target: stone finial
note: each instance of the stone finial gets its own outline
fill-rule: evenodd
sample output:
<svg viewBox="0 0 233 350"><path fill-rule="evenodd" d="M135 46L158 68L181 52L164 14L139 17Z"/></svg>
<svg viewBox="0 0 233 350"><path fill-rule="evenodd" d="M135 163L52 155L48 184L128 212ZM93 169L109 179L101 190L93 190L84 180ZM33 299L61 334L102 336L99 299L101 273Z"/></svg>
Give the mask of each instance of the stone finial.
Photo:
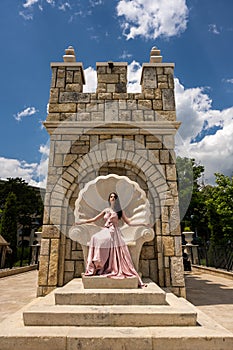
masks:
<svg viewBox="0 0 233 350"><path fill-rule="evenodd" d="M160 54L160 50L156 47L154 47L156 46L152 47L150 54L150 63L161 63L162 61L162 56Z"/></svg>
<svg viewBox="0 0 233 350"><path fill-rule="evenodd" d="M69 46L65 51L65 55L63 55L63 58L64 62L76 62L76 58L74 48L71 46Z"/></svg>

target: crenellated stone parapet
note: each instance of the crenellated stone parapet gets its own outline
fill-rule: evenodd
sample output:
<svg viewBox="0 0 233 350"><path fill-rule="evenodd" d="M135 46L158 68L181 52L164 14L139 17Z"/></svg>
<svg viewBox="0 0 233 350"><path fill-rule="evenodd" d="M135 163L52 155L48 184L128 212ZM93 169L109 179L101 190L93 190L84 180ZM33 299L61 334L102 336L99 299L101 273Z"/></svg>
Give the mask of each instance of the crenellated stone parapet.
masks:
<svg viewBox="0 0 233 350"><path fill-rule="evenodd" d="M96 64L97 72L97 88L95 93L83 93L83 87L85 81L82 63L78 62L65 62L63 63L51 63L52 71L52 79L49 104L49 114L47 117L47 121L97 121L103 122L108 121L132 122L168 121L176 121L176 113L174 93L173 63L144 63L142 67L141 85L142 89L142 93L127 93L127 63L123 62L104 62Z"/></svg>

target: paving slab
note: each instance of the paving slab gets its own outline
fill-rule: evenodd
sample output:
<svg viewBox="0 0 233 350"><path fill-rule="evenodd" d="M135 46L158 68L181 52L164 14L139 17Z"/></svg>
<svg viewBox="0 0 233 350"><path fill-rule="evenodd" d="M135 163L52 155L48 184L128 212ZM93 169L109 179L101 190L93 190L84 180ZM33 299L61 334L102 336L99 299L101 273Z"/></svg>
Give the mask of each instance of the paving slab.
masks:
<svg viewBox="0 0 233 350"><path fill-rule="evenodd" d="M20 309L31 301L36 298L37 288L37 283L38 271L34 270L29 272L25 272L20 274L0 278L0 289L1 293L0 304L0 322L5 319L8 315L13 313Z"/></svg>
<svg viewBox="0 0 233 350"><path fill-rule="evenodd" d="M195 272L186 273L185 275L186 289L187 299L200 310L212 318L227 329L233 332L233 280L216 275L200 272L195 271Z"/></svg>

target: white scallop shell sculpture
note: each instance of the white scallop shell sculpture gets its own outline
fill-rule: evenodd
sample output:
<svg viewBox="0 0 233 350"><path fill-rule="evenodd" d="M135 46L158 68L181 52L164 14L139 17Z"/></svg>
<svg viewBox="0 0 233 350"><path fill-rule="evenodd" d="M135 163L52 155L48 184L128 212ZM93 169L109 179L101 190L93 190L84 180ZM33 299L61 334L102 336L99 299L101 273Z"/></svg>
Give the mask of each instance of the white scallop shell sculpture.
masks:
<svg viewBox="0 0 233 350"><path fill-rule="evenodd" d="M94 217L103 210L109 206L108 201L108 197L111 192L116 192L119 197L122 210L131 221L134 224L150 223L150 218L151 216L149 203L145 193L136 182L132 181L127 177L114 174L110 174L105 176L98 176L95 180L88 182L80 192L75 204L75 211L74 209L75 221L77 222L81 219L88 219ZM143 226L129 226L122 222L121 231L124 239L129 248L134 265L138 272L139 259L142 246L144 242L151 241L154 237L154 230L151 228ZM71 239L80 243L82 247L84 256L84 263L86 262L88 251L88 244L92 235L98 232L105 222L98 220L97 222L89 224L84 224L76 226L72 226L69 232L69 236Z"/></svg>

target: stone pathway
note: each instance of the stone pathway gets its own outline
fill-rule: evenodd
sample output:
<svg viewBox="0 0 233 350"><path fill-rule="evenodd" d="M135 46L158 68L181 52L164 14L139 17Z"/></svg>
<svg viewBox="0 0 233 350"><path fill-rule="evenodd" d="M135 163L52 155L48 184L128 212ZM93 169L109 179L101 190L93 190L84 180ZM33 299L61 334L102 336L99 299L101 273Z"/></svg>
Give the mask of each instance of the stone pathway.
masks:
<svg viewBox="0 0 233 350"><path fill-rule="evenodd" d="M205 273L190 272L185 275L187 294L187 299L199 309L205 313L227 329L233 332L233 280ZM0 322L9 315L20 309L31 301L36 298L37 280L38 270L32 271L4 278L0 278L0 289L1 293L0 304Z"/></svg>
<svg viewBox="0 0 233 350"><path fill-rule="evenodd" d="M187 299L194 305L203 312L207 315L212 318L218 323L227 329L233 332L233 279L230 279L206 273L194 271L185 275Z"/></svg>
<svg viewBox="0 0 233 350"><path fill-rule="evenodd" d="M28 272L1 278L0 279L0 322L9 315L12 314L34 299L35 299L36 295L37 283L37 277L38 271L34 270L29 272Z"/></svg>

